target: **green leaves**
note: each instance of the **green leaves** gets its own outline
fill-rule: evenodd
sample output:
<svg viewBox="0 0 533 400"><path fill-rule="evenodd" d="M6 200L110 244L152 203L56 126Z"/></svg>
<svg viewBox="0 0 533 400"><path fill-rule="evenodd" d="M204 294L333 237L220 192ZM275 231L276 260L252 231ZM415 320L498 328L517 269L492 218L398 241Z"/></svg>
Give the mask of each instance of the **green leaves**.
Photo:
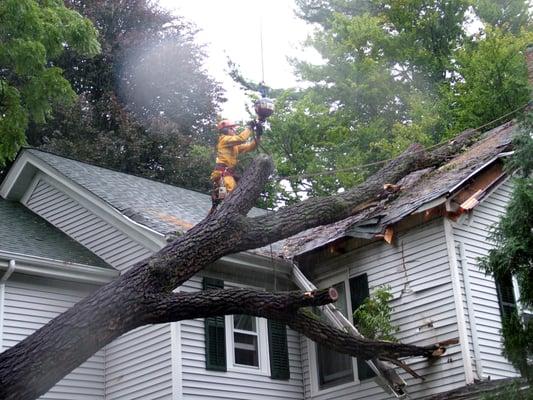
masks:
<svg viewBox="0 0 533 400"><path fill-rule="evenodd" d="M0 80L0 165L5 164L9 156L15 154L19 145L23 145L25 141L24 131L28 122L27 111L21 106L21 99L19 91L4 80Z"/></svg>
<svg viewBox="0 0 533 400"><path fill-rule="evenodd" d="M526 104L529 99L530 91L527 81L527 74L524 53L527 44L533 40L533 34L528 32L518 36L503 32L499 29L486 29L484 39L472 43L456 53L456 72L460 77L454 84L449 86L447 96L452 112L451 116L453 121L452 130L454 132L478 126L493 120ZM497 126L504 121L498 121Z"/></svg>
<svg viewBox="0 0 533 400"><path fill-rule="evenodd" d="M498 280L507 275L512 274L516 278L520 294L519 302L524 307L529 308L533 307L533 179L531 175L531 152L533 148L533 117L530 112L521 124L518 132L513 141L515 152L508 167L512 169L516 174L514 181L514 188L511 200L507 207L506 213L492 230L492 237L496 247L489 251L488 255L480 260L481 267ZM533 320L524 321L515 313L503 321L504 353L521 372L530 379L533 379L533 367L529 366L527 359L533 355Z"/></svg>
<svg viewBox="0 0 533 400"><path fill-rule="evenodd" d="M75 96L67 80L63 78L61 69L50 65L56 57L68 46L89 56L95 55L100 49L94 27L77 13L65 8L62 1L4 0L0 4L0 77L2 81L0 93L0 130L2 134L0 145L0 166L15 155L21 145L25 144L25 131L30 120L42 124L51 114L52 108L55 104L72 102Z"/></svg>
<svg viewBox="0 0 533 400"><path fill-rule="evenodd" d="M533 41L527 16L527 0L499 1L494 9L486 0L298 0L300 13L304 19L319 25L307 43L319 52L325 62L314 65L305 62L295 63L299 76L310 85L288 101L282 97L277 109L284 118L272 118L272 128L283 140L272 138L272 151L281 153L276 157L278 170L299 174L314 173L313 177L290 181L294 191L309 194L329 193L348 188L370 172L367 168L355 171L331 173L345 168L368 164L396 156L414 142L431 145L452 137L464 129L485 126L486 130L514 118L512 113L528 101L530 91L527 82L523 51L527 43ZM295 150L287 158L287 143ZM470 33L476 26L480 28L476 35Z"/></svg>
<svg viewBox="0 0 533 400"><path fill-rule="evenodd" d="M385 340L395 342L397 341L394 334L398 332L399 328L392 325L391 318L392 309L389 304L393 297L390 291L390 287L379 287L374 290L370 297L365 300L363 304L356 309L354 313L354 323L361 334L368 339L379 340Z"/></svg>

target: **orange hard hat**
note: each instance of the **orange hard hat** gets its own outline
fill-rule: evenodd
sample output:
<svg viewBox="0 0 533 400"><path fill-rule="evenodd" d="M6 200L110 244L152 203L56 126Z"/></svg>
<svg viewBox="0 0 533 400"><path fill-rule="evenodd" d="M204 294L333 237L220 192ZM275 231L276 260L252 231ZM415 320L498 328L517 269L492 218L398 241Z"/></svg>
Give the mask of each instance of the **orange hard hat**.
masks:
<svg viewBox="0 0 533 400"><path fill-rule="evenodd" d="M239 126L235 122L231 120L225 119L226 120L221 120L221 121L217 123L217 129L220 130L224 129L225 128L229 128Z"/></svg>

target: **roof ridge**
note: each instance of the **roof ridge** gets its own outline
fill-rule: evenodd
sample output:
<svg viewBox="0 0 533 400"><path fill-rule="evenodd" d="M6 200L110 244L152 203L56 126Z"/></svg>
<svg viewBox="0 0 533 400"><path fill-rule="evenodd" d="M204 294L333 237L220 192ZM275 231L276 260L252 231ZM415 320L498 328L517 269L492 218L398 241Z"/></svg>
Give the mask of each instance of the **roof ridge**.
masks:
<svg viewBox="0 0 533 400"><path fill-rule="evenodd" d="M41 149L36 147L28 146L24 146L21 150L31 150L51 155L57 157L69 160L94 167L124 175L146 180L152 182L167 186L200 194L204 195L209 196L209 193L202 192L198 190L183 187L157 180L152 178L148 178L143 176L132 173L128 173L111 168L98 165L94 163L79 160L72 157L61 155L48 150Z"/></svg>

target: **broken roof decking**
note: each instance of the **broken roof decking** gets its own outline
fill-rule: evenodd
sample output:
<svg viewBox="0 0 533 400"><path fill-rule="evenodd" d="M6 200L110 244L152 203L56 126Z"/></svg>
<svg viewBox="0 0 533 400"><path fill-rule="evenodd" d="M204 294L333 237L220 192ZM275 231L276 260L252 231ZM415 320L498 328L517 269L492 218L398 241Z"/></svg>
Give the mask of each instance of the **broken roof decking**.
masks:
<svg viewBox="0 0 533 400"><path fill-rule="evenodd" d="M511 142L513 132L515 128L515 123L509 122L482 135L481 139L465 151L437 169L430 168L412 172L397 183L401 186L399 195L383 207L383 203L376 204L350 217L333 224L321 226L307 230L286 240L284 246L284 256L290 258L325 245L343 237L356 237L370 239L384 233L387 227L414 213L423 206L444 196L448 196L453 192L466 180L488 163L496 160L501 153L507 150Z"/></svg>
<svg viewBox="0 0 533 400"><path fill-rule="evenodd" d="M165 235L177 232L183 233L204 218L211 207L211 199L209 195L147 179L88 164L34 149L25 150L54 168L63 175L92 193L130 219L159 233ZM259 214L262 210L254 209L251 214Z"/></svg>

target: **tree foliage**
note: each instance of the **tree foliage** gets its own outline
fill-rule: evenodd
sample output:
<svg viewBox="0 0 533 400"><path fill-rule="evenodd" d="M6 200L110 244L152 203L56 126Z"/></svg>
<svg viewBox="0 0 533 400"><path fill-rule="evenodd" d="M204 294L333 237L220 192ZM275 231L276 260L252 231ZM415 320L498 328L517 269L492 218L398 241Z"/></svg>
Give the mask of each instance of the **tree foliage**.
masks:
<svg viewBox="0 0 533 400"><path fill-rule="evenodd" d="M371 294L355 311L353 316L355 325L361 334L367 338L396 342L397 340L394 335L399 331L399 328L391 324L391 315L393 310L389 303L393 297L389 287L377 287Z"/></svg>
<svg viewBox="0 0 533 400"><path fill-rule="evenodd" d="M210 188L209 176L212 162L212 148L215 138L211 130L222 99L222 87L210 77L203 67L205 55L202 48L195 42L196 29L193 25L160 9L148 0L137 0L128 2L95 0L82 2L71 0L67 4L92 20L100 33L102 53L90 60L67 50L58 61L80 98L74 106L56 108L53 121L44 126L32 125L28 136L31 144L64 155L125 172L204 191Z"/></svg>
<svg viewBox="0 0 533 400"><path fill-rule="evenodd" d="M70 85L63 75L63 71L56 63L58 58L66 51L91 57L98 53L100 48L97 38L97 33L91 22L76 12L65 7L62 1L54 0L41 1L29 0L3 0L0 4L0 166L13 157L21 145L26 143L25 131L30 121L39 124L44 123L52 114L54 106L58 104L70 104L75 98L75 94Z"/></svg>
<svg viewBox="0 0 533 400"><path fill-rule="evenodd" d="M370 163L395 156L414 141L433 145L465 129L478 127L505 115L498 123L513 118L511 112L528 102L529 93L523 53L526 44L532 39L525 1L502 2L501 7L493 7L489 2L464 0L403 0L399 1L355 0L298 0L299 15L317 28L305 44L316 49L324 61L318 64L295 61L296 70L302 80L309 83L311 87L279 96L278 111L272 118L272 135L269 149L275 154L279 175L289 175L292 189L304 195L322 194L351 187L374 169L342 171L345 167ZM334 170L341 170L339 174L330 174Z"/></svg>
<svg viewBox="0 0 533 400"><path fill-rule="evenodd" d="M533 114L529 112L514 140L516 150L508 167L511 172L516 171L513 181L514 188L511 200L504 215L494 229L491 236L496 245L494 249L490 250L487 256L481 259L481 266L489 273L494 276L497 281L510 274L516 277L520 294L519 302L524 307L529 308L533 307L533 237L532 233L533 221L533 181L532 174L533 163L531 157L533 153ZM504 346L504 353L522 373L526 377L533 380L533 367L529 361L533 355L533 321L523 321L518 314L514 313L504 320L503 326Z"/></svg>

